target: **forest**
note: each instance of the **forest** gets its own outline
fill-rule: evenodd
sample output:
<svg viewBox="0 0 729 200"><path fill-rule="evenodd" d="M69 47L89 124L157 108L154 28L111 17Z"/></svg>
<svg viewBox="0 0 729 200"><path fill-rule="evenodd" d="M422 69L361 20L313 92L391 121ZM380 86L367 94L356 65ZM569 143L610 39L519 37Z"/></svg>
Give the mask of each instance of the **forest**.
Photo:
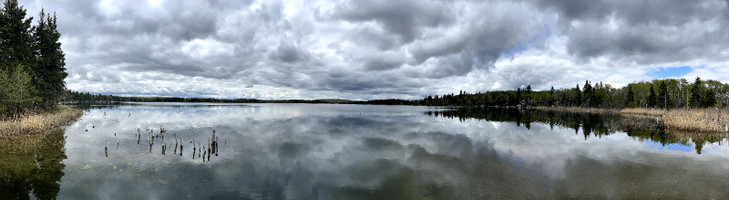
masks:
<svg viewBox="0 0 729 200"><path fill-rule="evenodd" d="M580 87L579 83L573 88L567 88L555 90L553 86L549 91L533 91L530 85L514 90L481 92L473 94L461 91L457 94L450 94L429 96L414 103L418 105L439 106L519 106L523 107L546 106L553 106L599 108L617 109L624 108L659 108L663 109L678 108L706 108L711 107L726 108L729 103L729 85L715 80L702 80L698 77L691 83L684 79L663 79L633 83L621 88L615 88L608 84L586 82Z"/></svg>
<svg viewBox="0 0 729 200"><path fill-rule="evenodd" d="M59 40L61 35L57 29L57 18L55 14L50 14L40 11L36 25L32 25L33 17L26 17L26 10L18 4L18 0L6 0L0 10L0 119L17 117L29 112L51 110L55 108L61 95L65 93L65 79L67 75L65 71L65 55L61 48Z"/></svg>
<svg viewBox="0 0 729 200"><path fill-rule="evenodd" d="M100 104L120 102L203 102L226 103L325 103L348 104L401 105L444 106L490 107L521 107L552 106L598 108L612 109L631 108L707 108L711 107L726 108L729 104L729 84L725 84L715 80L702 80L698 77L691 83L684 79L663 79L633 83L621 88L615 88L608 84L585 82L581 88L579 84L572 88L556 90L552 87L549 91L533 91L530 85L514 90L471 93L461 91L457 94L432 95L420 100L380 99L362 101L338 99L290 100L264 100L247 98L231 99L203 98L175 97L125 97L112 95L92 94L88 92L66 91L60 99L67 103L78 104Z"/></svg>
<svg viewBox="0 0 729 200"><path fill-rule="evenodd" d="M112 95L94 94L87 92L81 92L68 90L62 95L61 100L67 104L79 104L83 105L92 104L112 104L122 102L180 102L203 103L310 103L315 104L319 103L330 104L360 104L383 105L412 105L414 101L395 99L382 99L362 101L339 99L314 99L310 100L304 99L263 100L250 98L223 99L217 98L185 97L128 97Z"/></svg>

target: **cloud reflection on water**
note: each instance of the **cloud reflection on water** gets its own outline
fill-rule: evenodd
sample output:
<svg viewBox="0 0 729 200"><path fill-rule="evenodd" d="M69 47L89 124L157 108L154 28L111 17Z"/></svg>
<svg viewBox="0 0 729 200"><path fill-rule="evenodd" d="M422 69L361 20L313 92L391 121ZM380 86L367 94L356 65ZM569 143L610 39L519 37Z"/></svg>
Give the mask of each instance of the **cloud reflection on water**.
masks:
<svg viewBox="0 0 729 200"><path fill-rule="evenodd" d="M612 134L586 140L580 131L576 134L573 129L558 127L551 130L548 124L532 123L529 129L507 122L489 122L471 119L462 120L428 116L421 114L435 108L398 106L324 105L296 104L254 104L250 106L201 106L179 107L123 106L89 110L81 120L67 129L66 153L68 157L61 186L60 198L186 198L307 199L367 199L392 198L419 199L550 198L585 197L620 198L643 197L723 197L729 168L726 156L708 152L704 155L687 152L661 150L623 134ZM186 142L184 156L162 155L157 144L150 154L146 145L136 145L136 129L157 128L161 125L168 129L167 144L173 134L185 139L206 142L214 129L220 138L220 155L207 162L190 158L192 147ZM108 159L103 155L104 141L120 143L119 150L110 149ZM94 124L95 128L84 131L87 124ZM727 151L726 147L715 148L710 151Z"/></svg>

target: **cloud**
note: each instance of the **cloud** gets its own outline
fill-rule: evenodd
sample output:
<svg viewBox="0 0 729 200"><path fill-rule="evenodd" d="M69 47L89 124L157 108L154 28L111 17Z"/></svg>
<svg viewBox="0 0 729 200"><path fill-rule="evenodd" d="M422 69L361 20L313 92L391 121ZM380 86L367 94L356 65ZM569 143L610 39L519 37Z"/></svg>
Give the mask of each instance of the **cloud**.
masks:
<svg viewBox="0 0 729 200"><path fill-rule="evenodd" d="M342 19L354 22L376 22L385 30L393 34L399 35L401 44L411 42L421 36L422 32L427 28L450 24L454 21L455 13L453 13L452 7L445 2L437 1L396 0L392 1L381 0L371 1L361 1L351 0L343 2L336 7L333 13L334 18Z"/></svg>
<svg viewBox="0 0 729 200"><path fill-rule="evenodd" d="M727 67L729 37L726 33L729 22L729 2L722 0L680 1L596 1L592 2L539 0L535 1L441 1L437 0L351 1L302 0L270 1L195 0L180 2L165 0L136 2L87 0L68 2L36 0L23 3L33 17L42 7L58 14L64 52L67 56L68 87L74 90L131 95L166 95L274 98L346 98L361 99L384 98L418 98L436 93L449 93L460 90L474 92L531 85L536 89L571 87L587 79L619 86L636 81L650 79L649 73L665 66L688 66L700 69L693 72L723 79L721 67Z"/></svg>

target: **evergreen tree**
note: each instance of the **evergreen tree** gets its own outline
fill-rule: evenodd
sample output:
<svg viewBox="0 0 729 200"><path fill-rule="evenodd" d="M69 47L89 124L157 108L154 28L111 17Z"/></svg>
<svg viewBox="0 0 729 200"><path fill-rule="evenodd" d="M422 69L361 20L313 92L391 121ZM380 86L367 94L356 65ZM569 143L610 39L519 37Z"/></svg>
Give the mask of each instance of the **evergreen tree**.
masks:
<svg viewBox="0 0 729 200"><path fill-rule="evenodd" d="M663 82L662 80L659 89L658 100L658 104L660 108L665 109L669 108L669 98L667 86L665 79Z"/></svg>
<svg viewBox="0 0 729 200"><path fill-rule="evenodd" d="M628 91L626 95L625 106L627 107L631 107L634 101L634 93L631 85L628 85Z"/></svg>
<svg viewBox="0 0 729 200"><path fill-rule="evenodd" d="M26 10L15 0L5 0L0 11L0 72L0 113L0 117L17 116L29 109L35 107L42 102L45 108L53 108L65 90L64 78L68 75L65 71L65 56L61 49L60 34L57 30L57 19L55 15L49 17L44 10L40 12L40 19L37 26L31 26L32 17L26 18Z"/></svg>
<svg viewBox="0 0 729 200"><path fill-rule="evenodd" d="M49 16L41 9L39 23L34 30L33 36L34 42L34 50L37 55L37 65L34 71L35 76L34 85L39 90L39 94L43 101L43 106L47 108L55 107L60 95L64 92L65 88L64 80L68 74L65 71L65 56L61 48L60 38L60 34L57 30L57 16Z"/></svg>
<svg viewBox="0 0 729 200"><path fill-rule="evenodd" d="M6 0L2 9L0 12L0 34L0 68L6 71L10 71L18 65L33 66L35 57L33 53L32 46L33 41L31 37L31 28L32 17L25 19L26 11L23 7L19 5L17 0Z"/></svg>
<svg viewBox="0 0 729 200"><path fill-rule="evenodd" d="M583 89L583 104L588 107L591 107L594 102L594 88L590 85L589 81L586 80Z"/></svg>
<svg viewBox="0 0 729 200"><path fill-rule="evenodd" d="M517 92L516 95L517 103L515 104L521 104L522 100L521 88L517 88Z"/></svg>
<svg viewBox="0 0 729 200"><path fill-rule="evenodd" d="M556 98L554 97L555 91L554 87L552 86L550 90L549 96L550 100L549 98L550 102L549 100L549 106L551 106L555 104Z"/></svg>
<svg viewBox="0 0 729 200"><path fill-rule="evenodd" d="M583 95L582 95L584 99L583 98L583 102L588 100L591 93L592 88L588 81L586 79L582 92L583 90Z"/></svg>
<svg viewBox="0 0 729 200"><path fill-rule="evenodd" d="M578 106L581 105L582 95L579 87L579 83L577 86L576 84L575 92L576 94L574 102L574 106Z"/></svg>
<svg viewBox="0 0 729 200"><path fill-rule="evenodd" d="M703 84L699 77L697 77L691 89L691 93L690 106L696 108L702 107L701 106L702 101L702 97L701 93Z"/></svg>
<svg viewBox="0 0 729 200"><path fill-rule="evenodd" d="M653 85L651 85L650 90L650 91L647 101L647 105L649 108L653 108L656 107L656 98L657 98L655 93Z"/></svg>
<svg viewBox="0 0 729 200"><path fill-rule="evenodd" d="M716 103L716 96L714 92L708 88L704 90L704 93L702 101L702 106L705 107L714 107Z"/></svg>

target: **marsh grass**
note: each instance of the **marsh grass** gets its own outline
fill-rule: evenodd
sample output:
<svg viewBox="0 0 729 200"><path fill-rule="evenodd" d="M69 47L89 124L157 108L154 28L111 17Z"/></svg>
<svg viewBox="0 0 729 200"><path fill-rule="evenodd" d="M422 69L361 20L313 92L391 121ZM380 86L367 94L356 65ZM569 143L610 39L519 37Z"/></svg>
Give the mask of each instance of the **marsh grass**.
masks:
<svg viewBox="0 0 729 200"><path fill-rule="evenodd" d="M80 109L67 107L59 107L54 110L47 112L28 114L15 119L0 121L0 137L11 135L32 134L37 133L73 122L81 116L82 112Z"/></svg>
<svg viewBox="0 0 729 200"><path fill-rule="evenodd" d="M631 108L621 110L621 114L625 114L651 116L664 121L666 129L672 130L698 132L711 133L723 133L727 131L725 126L729 126L729 111L715 108L697 109L672 109L668 110L658 109Z"/></svg>
<svg viewBox="0 0 729 200"><path fill-rule="evenodd" d="M723 133L728 132L729 126L729 109L706 108L704 109L672 109L668 110L662 109L632 108L627 108L620 110L589 108L571 107L536 107L533 109L548 111L558 111L580 113L587 113L606 114L617 113L629 117L622 121L627 125L635 125L642 128L644 120L635 120L649 118L654 119L657 123L649 123L653 126L663 126L668 130L704 133Z"/></svg>
<svg viewBox="0 0 729 200"><path fill-rule="evenodd" d="M664 118L667 129L688 131L711 132L717 133L718 132L727 132L726 128L729 124L729 117L727 114L726 110L712 109L691 109L687 110L683 109L676 109L668 111Z"/></svg>
<svg viewBox="0 0 729 200"><path fill-rule="evenodd" d="M656 109L638 108L627 108L620 110L620 113L623 114L639 115L656 116L660 116L666 114L666 110L660 109Z"/></svg>
<svg viewBox="0 0 729 200"><path fill-rule="evenodd" d="M560 111L564 112L583 113L587 113L604 114L617 113L618 111L619 110L609 109L593 108L573 107L563 107L559 106L549 107L543 107L539 106L541 107L532 107L537 110L548 111Z"/></svg>

